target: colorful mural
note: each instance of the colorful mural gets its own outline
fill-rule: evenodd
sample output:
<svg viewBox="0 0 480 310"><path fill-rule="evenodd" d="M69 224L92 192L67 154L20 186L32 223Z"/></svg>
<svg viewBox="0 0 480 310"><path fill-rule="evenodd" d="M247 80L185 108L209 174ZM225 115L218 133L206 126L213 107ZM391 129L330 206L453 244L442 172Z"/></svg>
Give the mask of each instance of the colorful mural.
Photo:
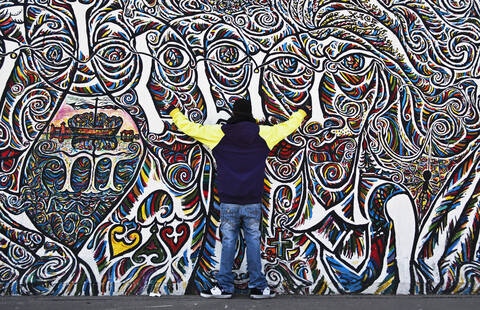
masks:
<svg viewBox="0 0 480 310"><path fill-rule="evenodd" d="M304 104L312 106L313 118L272 150L267 162L262 228L263 263L270 286L282 294L475 294L480 292L480 113L480 3L474 0L230 0L0 0L0 295L85 295L192 294L211 286L220 259L219 206L215 181L215 163L209 150L177 130L162 108L170 103L180 105L190 120L202 123L222 123L229 117L233 98L251 98L255 117L271 125L282 121ZM236 288L245 290L248 280L243 238L239 239L235 262Z"/></svg>

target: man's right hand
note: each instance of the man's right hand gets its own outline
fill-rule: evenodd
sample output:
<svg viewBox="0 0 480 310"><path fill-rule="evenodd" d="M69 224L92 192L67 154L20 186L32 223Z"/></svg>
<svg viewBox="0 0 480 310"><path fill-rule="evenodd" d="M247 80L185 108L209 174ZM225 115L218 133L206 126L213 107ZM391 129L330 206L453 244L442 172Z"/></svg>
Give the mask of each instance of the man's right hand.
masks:
<svg viewBox="0 0 480 310"><path fill-rule="evenodd" d="M311 119L312 115L312 109L311 105L307 104L304 104L300 109L304 111L306 114L305 119L304 117L303 123L305 123L309 120Z"/></svg>
<svg viewBox="0 0 480 310"><path fill-rule="evenodd" d="M178 107L173 103L168 103L164 105L162 109L163 110L168 114L170 114L172 110L173 112L173 110Z"/></svg>

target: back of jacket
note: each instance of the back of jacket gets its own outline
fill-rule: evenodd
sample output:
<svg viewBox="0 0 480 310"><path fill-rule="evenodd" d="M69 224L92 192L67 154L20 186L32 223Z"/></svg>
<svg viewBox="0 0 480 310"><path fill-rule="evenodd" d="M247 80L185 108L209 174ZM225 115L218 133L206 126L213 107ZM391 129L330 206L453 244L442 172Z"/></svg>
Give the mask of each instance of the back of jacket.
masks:
<svg viewBox="0 0 480 310"><path fill-rule="evenodd" d="M222 130L224 135L220 141L213 149L213 154L216 160L217 166L217 175L216 180L220 201L223 203L232 203L241 204L260 203L262 199L263 188L265 173L265 164L269 151L267 144L263 138L259 136L259 126L255 123L246 121L233 124L227 124L222 126Z"/></svg>

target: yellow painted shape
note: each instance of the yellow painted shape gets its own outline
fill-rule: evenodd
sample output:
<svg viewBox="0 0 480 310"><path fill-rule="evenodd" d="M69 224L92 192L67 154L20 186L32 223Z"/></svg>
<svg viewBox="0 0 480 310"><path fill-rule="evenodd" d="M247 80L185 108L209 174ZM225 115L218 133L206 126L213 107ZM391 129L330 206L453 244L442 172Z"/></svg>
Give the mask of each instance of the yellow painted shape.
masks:
<svg viewBox="0 0 480 310"><path fill-rule="evenodd" d="M133 232L129 233L126 237L129 242L125 242L124 239L117 239L117 235L125 233L125 228L120 225L115 225L110 231L109 237L112 251L112 256L115 257L136 247L139 243L141 239L139 232Z"/></svg>

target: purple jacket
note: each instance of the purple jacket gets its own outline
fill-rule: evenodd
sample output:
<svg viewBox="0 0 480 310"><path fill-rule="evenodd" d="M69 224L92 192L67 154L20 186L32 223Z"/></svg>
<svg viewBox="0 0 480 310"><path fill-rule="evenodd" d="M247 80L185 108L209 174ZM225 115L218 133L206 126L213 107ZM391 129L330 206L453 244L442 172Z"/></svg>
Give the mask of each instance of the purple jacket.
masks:
<svg viewBox="0 0 480 310"><path fill-rule="evenodd" d="M203 125L189 121L177 108L169 112L178 129L211 148L217 167L217 174L216 181L220 202L225 203L244 204L261 203L264 185L266 159L270 150L279 142L298 128L306 115L303 110L293 113L287 122L271 126L259 125L255 123L246 121L233 124L217 125Z"/></svg>

